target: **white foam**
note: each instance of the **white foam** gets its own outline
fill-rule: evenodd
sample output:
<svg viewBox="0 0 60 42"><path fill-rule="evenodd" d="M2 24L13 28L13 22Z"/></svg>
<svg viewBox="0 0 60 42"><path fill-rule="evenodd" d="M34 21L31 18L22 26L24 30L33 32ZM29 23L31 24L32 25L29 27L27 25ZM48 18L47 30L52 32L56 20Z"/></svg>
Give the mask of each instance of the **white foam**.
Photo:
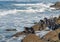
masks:
<svg viewBox="0 0 60 42"><path fill-rule="evenodd" d="M16 10L19 12L24 12L31 13L31 12L35 13L35 10L31 9L29 10Z"/></svg>
<svg viewBox="0 0 60 42"><path fill-rule="evenodd" d="M46 6L47 5L45 4L43 3L38 3L34 4L14 4L12 5L19 6ZM51 5L53 3L48 3L50 4L47 4L48 5Z"/></svg>
<svg viewBox="0 0 60 42"><path fill-rule="evenodd" d="M26 6L30 6L26 8L28 9L26 10L19 10L15 9L11 10L3 10L1 11L0 9L0 16L4 16L8 14L15 14L19 12L22 12L31 13L44 12L46 11L44 10L54 9L49 7L51 4L52 3L46 4L42 3L38 3L36 4L12 4L16 6L21 6L25 7ZM35 9L33 9L34 7ZM37 8L35 8L35 7L36 7Z"/></svg>
<svg viewBox="0 0 60 42"><path fill-rule="evenodd" d="M8 14L16 14L16 12L17 14L16 9L12 10L5 10L1 11L0 9L0 16L4 16Z"/></svg>
<svg viewBox="0 0 60 42"><path fill-rule="evenodd" d="M50 5L52 5L52 3L46 4L42 3L39 3L35 4L12 4L16 6L21 6L25 7L26 6L30 6L26 9L28 10L17 10L19 11L30 12L28 13L33 12L35 12L33 13L38 12L44 12L45 10L50 8ZM35 9L33 9L34 7ZM37 8L35 8L35 7L36 7Z"/></svg>
<svg viewBox="0 0 60 42"><path fill-rule="evenodd" d="M46 31L42 30L44 31L36 31L36 35L40 37L40 38L47 34L47 33L51 31Z"/></svg>

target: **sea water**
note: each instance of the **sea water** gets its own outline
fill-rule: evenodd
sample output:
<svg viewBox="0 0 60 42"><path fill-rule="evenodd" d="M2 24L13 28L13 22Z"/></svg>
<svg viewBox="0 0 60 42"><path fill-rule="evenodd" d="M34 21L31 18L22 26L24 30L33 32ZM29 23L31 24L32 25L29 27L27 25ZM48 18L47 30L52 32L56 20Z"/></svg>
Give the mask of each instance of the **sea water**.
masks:
<svg viewBox="0 0 60 42"><path fill-rule="evenodd" d="M33 23L35 22L39 22L39 20L44 18L45 17L50 18L51 16L55 17L56 15L56 17L60 15L60 10L56 10L53 8L49 7L49 6L54 4L56 2L60 0L39 0L37 1L33 1L29 2L25 1L27 2L21 2L17 1L19 2L13 1L0 1L0 42L18 42L22 41L18 38L13 39L11 36L15 34L17 32L23 31L24 29L24 27L30 27L34 25ZM17 29L17 31L9 31L9 32L4 30L12 28L10 29L12 29ZM21 38L21 37L20 36L20 38Z"/></svg>

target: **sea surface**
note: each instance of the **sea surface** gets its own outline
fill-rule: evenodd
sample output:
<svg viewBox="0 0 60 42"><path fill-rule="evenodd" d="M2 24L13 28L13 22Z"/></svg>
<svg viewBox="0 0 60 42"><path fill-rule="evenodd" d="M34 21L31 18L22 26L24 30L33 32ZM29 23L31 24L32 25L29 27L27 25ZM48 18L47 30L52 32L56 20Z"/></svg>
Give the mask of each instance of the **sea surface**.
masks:
<svg viewBox="0 0 60 42"><path fill-rule="evenodd" d="M39 20L44 18L45 17L50 18L51 17L55 17L56 15L56 17L60 15L60 10L55 10L55 8L52 8L48 6L55 4L54 3L60 0L42 0L38 1L27 2L23 2L9 1L0 1L0 42L20 42L20 39L18 38L14 39L10 37L17 32L23 31L24 29L24 27L30 27L34 25L33 23L35 22L39 22ZM4 30L6 30L7 29L17 29L17 31L9 31L9 32Z"/></svg>

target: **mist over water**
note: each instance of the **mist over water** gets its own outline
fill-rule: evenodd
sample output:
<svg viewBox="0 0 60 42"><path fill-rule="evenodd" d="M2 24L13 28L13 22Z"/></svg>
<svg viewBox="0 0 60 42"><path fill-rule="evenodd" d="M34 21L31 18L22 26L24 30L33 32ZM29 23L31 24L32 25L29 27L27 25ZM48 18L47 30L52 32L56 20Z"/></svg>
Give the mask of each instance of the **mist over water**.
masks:
<svg viewBox="0 0 60 42"><path fill-rule="evenodd" d="M45 1L41 0L38 2L10 2L6 3L8 2L2 2L1 0L0 5L0 42L20 42L19 38L13 39L12 37L10 40L10 36L16 33L16 32L11 32L13 31L9 32L8 32L4 30L9 28L10 30L10 28L13 29L17 29L17 32L21 31L23 31L25 26L28 27L30 27L34 25L33 23L35 22L39 22L39 20L44 18L45 17L51 18L49 17L53 16L56 17L54 16L58 17L56 16L60 15L60 10L55 10L54 8L48 7L51 5L55 3L56 1L57 0L53 1Z"/></svg>

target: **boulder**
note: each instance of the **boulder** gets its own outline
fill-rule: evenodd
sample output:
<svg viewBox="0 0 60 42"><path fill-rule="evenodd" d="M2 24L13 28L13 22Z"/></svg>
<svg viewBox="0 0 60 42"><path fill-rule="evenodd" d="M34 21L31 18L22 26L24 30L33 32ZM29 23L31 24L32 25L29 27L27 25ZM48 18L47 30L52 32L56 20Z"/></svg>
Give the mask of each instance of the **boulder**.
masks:
<svg viewBox="0 0 60 42"><path fill-rule="evenodd" d="M39 37L34 34L29 34L21 41L24 42L46 42L43 40L39 38L41 37Z"/></svg>

